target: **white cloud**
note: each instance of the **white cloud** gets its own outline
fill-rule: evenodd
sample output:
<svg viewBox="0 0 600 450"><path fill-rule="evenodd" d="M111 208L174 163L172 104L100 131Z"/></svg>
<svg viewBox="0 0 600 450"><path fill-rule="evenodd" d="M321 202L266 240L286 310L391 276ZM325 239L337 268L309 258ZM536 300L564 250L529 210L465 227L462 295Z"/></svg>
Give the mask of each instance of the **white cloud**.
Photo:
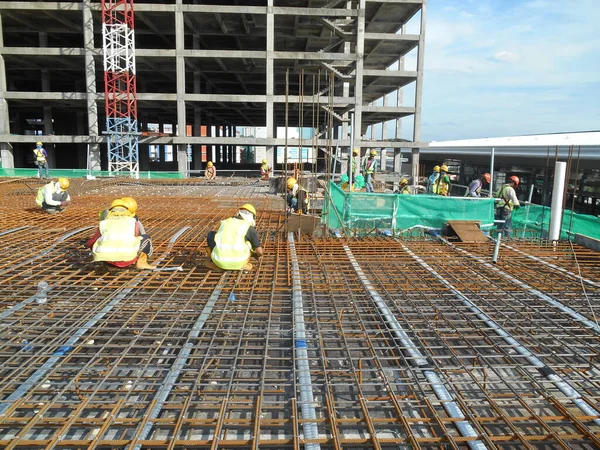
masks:
<svg viewBox="0 0 600 450"><path fill-rule="evenodd" d="M518 54L512 52L506 51L500 51L495 53L492 57L493 60L501 62L512 63L516 63L520 61L522 57Z"/></svg>

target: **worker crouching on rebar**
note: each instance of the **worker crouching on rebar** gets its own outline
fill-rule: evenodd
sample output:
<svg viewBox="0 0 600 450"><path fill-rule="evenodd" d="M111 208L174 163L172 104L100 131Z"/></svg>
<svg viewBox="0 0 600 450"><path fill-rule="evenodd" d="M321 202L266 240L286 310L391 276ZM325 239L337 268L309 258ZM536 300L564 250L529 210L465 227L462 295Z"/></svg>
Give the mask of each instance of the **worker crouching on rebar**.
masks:
<svg viewBox="0 0 600 450"><path fill-rule="evenodd" d="M291 177L286 180L287 194L286 199L289 212L293 212L299 214L307 214L309 206L309 199L308 192L299 184L295 178Z"/></svg>
<svg viewBox="0 0 600 450"><path fill-rule="evenodd" d="M251 204L244 204L239 209L235 216L221 221L218 231L210 231L207 237L207 253L214 264L219 268L225 270L252 270L253 266L249 261L251 256L258 258L262 257L264 252L255 226L256 210Z"/></svg>
<svg viewBox="0 0 600 450"><path fill-rule="evenodd" d="M67 206L71 204L71 200L67 190L70 185L69 179L60 177L57 182L51 182L38 189L35 201L38 207L49 213L55 213L60 212Z"/></svg>
<svg viewBox="0 0 600 450"><path fill-rule="evenodd" d="M272 168L268 166L268 162L265 158L262 162L260 170L260 175L261 175L260 179L264 181L264 180L268 180L270 179L270 175L272 171Z"/></svg>
<svg viewBox="0 0 600 450"><path fill-rule="evenodd" d="M135 264L136 268L140 270L153 270L157 267L147 263L147 259L152 253L153 249L151 240L137 216L137 202L131 197L124 197L113 201L109 209L100 214L100 222L97 231L87 242L87 247L92 249L94 261L102 261L120 268L128 267Z"/></svg>
<svg viewBox="0 0 600 450"><path fill-rule="evenodd" d="M209 180L213 180L216 179L216 169L213 164L212 161L208 161L207 164L205 171L205 179Z"/></svg>

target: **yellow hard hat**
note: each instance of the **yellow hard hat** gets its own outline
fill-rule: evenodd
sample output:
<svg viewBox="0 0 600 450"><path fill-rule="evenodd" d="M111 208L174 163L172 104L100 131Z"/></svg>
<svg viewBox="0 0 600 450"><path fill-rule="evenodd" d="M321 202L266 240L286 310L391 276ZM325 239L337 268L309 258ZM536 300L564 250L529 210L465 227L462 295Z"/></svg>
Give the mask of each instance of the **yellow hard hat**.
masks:
<svg viewBox="0 0 600 450"><path fill-rule="evenodd" d="M286 183L287 189L292 189L293 187L297 182L297 181L295 178L291 177L289 178L288 178Z"/></svg>
<svg viewBox="0 0 600 450"><path fill-rule="evenodd" d="M439 173L440 171L440 167L441 166L437 165L433 167L434 172L435 172Z"/></svg>
<svg viewBox="0 0 600 450"><path fill-rule="evenodd" d="M207 163L207 167L213 167L213 165L212 161L208 161Z"/></svg>
<svg viewBox="0 0 600 450"><path fill-rule="evenodd" d="M358 148L354 148L353 151L354 154L358 155L360 153L360 149Z"/></svg>
<svg viewBox="0 0 600 450"><path fill-rule="evenodd" d="M377 154L376 150L371 150L370 153L371 156L377 156Z"/></svg>
<svg viewBox="0 0 600 450"><path fill-rule="evenodd" d="M110 206L109 210L111 210L114 208L121 207L127 209L127 205L123 198L120 198L113 200Z"/></svg>
<svg viewBox="0 0 600 450"><path fill-rule="evenodd" d="M125 206L131 214L132 216L136 214L138 207L137 203L135 199L131 197L122 197L124 198L120 199Z"/></svg>
<svg viewBox="0 0 600 450"><path fill-rule="evenodd" d="M253 205L249 204L244 204L238 209L241 209L246 210L250 212L255 216L256 216L256 210Z"/></svg>
<svg viewBox="0 0 600 450"><path fill-rule="evenodd" d="M42 146L43 145L42 142L38 142L40 141L36 142L36 146Z"/></svg>
<svg viewBox="0 0 600 450"><path fill-rule="evenodd" d="M447 172L448 172L448 166L445 164L444 164L440 167L440 171Z"/></svg>
<svg viewBox="0 0 600 450"><path fill-rule="evenodd" d="M403 185L408 183L408 180L406 178L402 178L404 179L401 179L400 184Z"/></svg>
<svg viewBox="0 0 600 450"><path fill-rule="evenodd" d="M64 190L68 189L70 185L70 183L68 179L63 177L59 177L61 178L58 178L58 182L61 189Z"/></svg>
<svg viewBox="0 0 600 450"><path fill-rule="evenodd" d="M266 164L264 165L268 164L268 161L265 159L263 159L262 162L262 164Z"/></svg>

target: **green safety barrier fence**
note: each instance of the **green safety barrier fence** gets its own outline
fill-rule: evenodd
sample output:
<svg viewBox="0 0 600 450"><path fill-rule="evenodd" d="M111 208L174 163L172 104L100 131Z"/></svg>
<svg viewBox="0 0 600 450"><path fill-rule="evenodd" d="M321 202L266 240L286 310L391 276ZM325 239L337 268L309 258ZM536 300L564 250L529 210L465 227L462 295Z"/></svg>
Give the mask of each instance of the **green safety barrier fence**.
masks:
<svg viewBox="0 0 600 450"><path fill-rule="evenodd" d="M513 212L513 222L514 236L519 237L526 237L531 232L539 233L547 237L550 221L550 207L531 204L522 207ZM564 210L562 219L560 239L569 239L570 235L579 234L598 239L600 239L600 218L590 215L575 213L569 210Z"/></svg>
<svg viewBox="0 0 600 450"><path fill-rule="evenodd" d="M450 220L467 220L480 221L483 226L492 226L494 219L494 200L484 198L476 199L464 197L444 197L432 195L405 195L386 193L345 192L334 183L330 181L328 195L329 199L324 206L324 220L330 228L340 228L344 227L352 229L373 229L378 228L396 230L403 230L417 226L439 229Z"/></svg>
<svg viewBox="0 0 600 450"><path fill-rule="evenodd" d="M60 177L73 178L82 178L91 175L95 177L122 177L129 176L124 173L117 174L116 172L102 171L89 171L85 169L50 169L50 175L54 178ZM184 179L184 174L180 172L150 171L140 171L138 178L141 179ZM38 169L17 168L13 169L4 168L0 168L0 177L38 177Z"/></svg>
<svg viewBox="0 0 600 450"><path fill-rule="evenodd" d="M331 181L323 209L323 219L329 228L376 229L404 230L416 226L439 229L450 220L471 220L480 221L483 229L493 226L494 216L494 199L490 198L446 197L431 195L402 195L386 193L347 192ZM532 237L547 236L550 219L550 207L530 204L513 211L513 237ZM576 233L600 240L600 218L564 210L560 239L567 239Z"/></svg>

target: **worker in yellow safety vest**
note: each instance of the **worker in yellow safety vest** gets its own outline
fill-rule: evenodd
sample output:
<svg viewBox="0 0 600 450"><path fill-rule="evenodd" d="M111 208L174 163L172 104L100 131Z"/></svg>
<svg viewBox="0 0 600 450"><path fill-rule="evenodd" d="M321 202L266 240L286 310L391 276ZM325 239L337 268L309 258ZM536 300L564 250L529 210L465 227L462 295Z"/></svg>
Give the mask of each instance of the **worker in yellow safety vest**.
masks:
<svg viewBox="0 0 600 450"><path fill-rule="evenodd" d="M299 184L295 178L289 177L286 182L287 193L286 198L288 208L288 212L293 212L297 214L307 214L309 207L309 196L307 191Z"/></svg>
<svg viewBox="0 0 600 450"><path fill-rule="evenodd" d="M62 177L56 182L51 181L51 182L38 189L35 201L38 207L49 213L55 213L63 211L65 207L71 204L71 199L67 191L70 185L69 179Z"/></svg>
<svg viewBox="0 0 600 450"><path fill-rule="evenodd" d="M260 167L261 180L269 180L272 169L273 168L269 167L268 162L265 158L263 161L262 159L261 169Z"/></svg>
<svg viewBox="0 0 600 450"><path fill-rule="evenodd" d="M399 194L411 194L411 190L407 180L408 179L405 178L401 179L400 184L398 190L394 193Z"/></svg>
<svg viewBox="0 0 600 450"><path fill-rule="evenodd" d="M216 177L216 169L212 161L208 161L207 164L205 171L205 178L208 180L214 180Z"/></svg>
<svg viewBox="0 0 600 450"><path fill-rule="evenodd" d="M378 168L378 163L375 158L377 154L376 150L370 150L370 151L363 161L362 169L363 175L365 179L365 186L366 192L374 192L373 181L375 177L375 173Z"/></svg>
<svg viewBox="0 0 600 450"><path fill-rule="evenodd" d="M38 178L50 178L49 172L49 168L47 160L48 156L46 151L43 147L42 142L37 142L36 147L33 151L35 158L36 165L38 166ZM43 172L45 172L45 176L42 176Z"/></svg>
<svg viewBox="0 0 600 450"><path fill-rule="evenodd" d="M520 183L519 177L515 176L511 176L506 184L503 185L496 193L495 197L499 199L498 203L496 205L495 220L503 220L504 222L498 226L497 230L502 233L504 237L511 237L512 231L512 211L521 207L515 191Z"/></svg>
<svg viewBox="0 0 600 450"><path fill-rule="evenodd" d="M137 202L131 197L123 197L113 201L108 209L100 215L100 222L97 231L87 242L87 246L92 249L94 261L102 261L117 267L124 268L135 264L136 268L140 270L153 270L157 267L149 264L147 258L152 255L153 249L151 240L137 216Z"/></svg>
<svg viewBox="0 0 600 450"><path fill-rule="evenodd" d="M235 216L221 221L219 228L216 232L210 231L207 237L207 252L212 262L219 268L223 270L252 270L253 266L249 261L251 256L258 258L262 257L264 253L255 225L256 211L253 205L249 204L244 204L239 209Z"/></svg>
<svg viewBox="0 0 600 450"><path fill-rule="evenodd" d="M439 195L446 196L450 196L451 183L450 179L448 175L448 168L446 164L443 164L440 168L440 173L437 179L434 184L433 193Z"/></svg>

